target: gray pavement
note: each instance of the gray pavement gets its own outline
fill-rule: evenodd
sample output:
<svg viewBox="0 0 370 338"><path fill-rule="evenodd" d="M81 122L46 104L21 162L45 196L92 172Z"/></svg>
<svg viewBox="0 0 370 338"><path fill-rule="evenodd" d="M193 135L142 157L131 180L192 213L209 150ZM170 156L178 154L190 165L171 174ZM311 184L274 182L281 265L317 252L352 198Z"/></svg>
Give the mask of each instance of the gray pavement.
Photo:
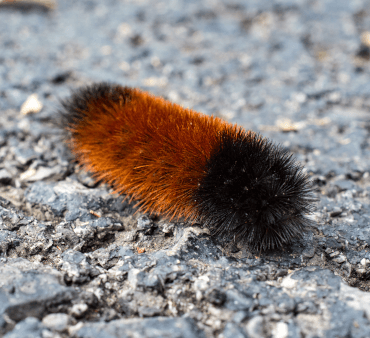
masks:
<svg viewBox="0 0 370 338"><path fill-rule="evenodd" d="M151 1L147 0L59 0L55 9L46 9L39 5L0 4L0 337L179 337L258 338L370 337L370 207L369 203L370 183L370 1L360 0L282 0L278 1L198 0ZM199 226L165 221L135 212L135 207L112 193L110 186L98 185L74 163L61 132L54 123L59 100L69 95L70 90L97 81L110 81L147 90L187 107L223 118L259 132L292 151L311 174L318 203L312 217L313 223L301 241L284 250L256 254L236 247L226 249Z"/></svg>

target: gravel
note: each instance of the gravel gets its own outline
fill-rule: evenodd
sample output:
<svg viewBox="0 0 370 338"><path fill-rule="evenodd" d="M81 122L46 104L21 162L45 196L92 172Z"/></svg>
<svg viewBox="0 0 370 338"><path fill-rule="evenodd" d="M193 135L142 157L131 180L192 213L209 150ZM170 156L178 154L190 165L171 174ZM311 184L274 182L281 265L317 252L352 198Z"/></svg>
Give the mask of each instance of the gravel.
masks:
<svg viewBox="0 0 370 338"><path fill-rule="evenodd" d="M370 1L251 0L173 1L126 0L59 0L57 7L0 3L0 337L186 337L249 338L370 337L370 204L370 116ZM304 164L313 181L317 202L310 226L302 239L284 250L259 253L249 252L248 248L226 247L198 224L177 223L137 212L134 204L113 193L111 187L97 183L75 163L56 123L59 99L68 96L71 90L98 81L110 81L147 90L187 107L220 117L261 133L286 147Z"/></svg>

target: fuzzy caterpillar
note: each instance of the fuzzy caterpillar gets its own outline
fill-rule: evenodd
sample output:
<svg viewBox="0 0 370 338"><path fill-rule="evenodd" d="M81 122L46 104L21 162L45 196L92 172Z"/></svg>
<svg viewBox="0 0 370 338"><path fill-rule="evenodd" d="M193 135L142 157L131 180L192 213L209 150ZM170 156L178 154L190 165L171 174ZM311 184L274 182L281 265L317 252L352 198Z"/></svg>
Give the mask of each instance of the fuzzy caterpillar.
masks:
<svg viewBox="0 0 370 338"><path fill-rule="evenodd" d="M286 150L252 131L246 131L242 127L228 123L219 118L202 114L136 89L108 83L98 83L77 90L70 98L63 101L61 112L65 127L69 132L69 145L77 160L97 179L112 185L118 193L125 194L137 201L141 211L158 213L170 219L182 219L199 222L210 229L213 234L249 247L251 249L265 250L284 246L299 238L309 222L305 215L311 211L313 199L310 181L303 169Z"/></svg>

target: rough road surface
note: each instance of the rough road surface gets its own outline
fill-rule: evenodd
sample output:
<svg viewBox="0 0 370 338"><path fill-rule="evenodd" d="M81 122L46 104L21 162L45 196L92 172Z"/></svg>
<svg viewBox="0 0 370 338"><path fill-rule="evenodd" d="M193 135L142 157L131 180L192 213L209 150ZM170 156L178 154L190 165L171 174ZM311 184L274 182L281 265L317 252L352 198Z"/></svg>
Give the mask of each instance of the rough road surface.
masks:
<svg viewBox="0 0 370 338"><path fill-rule="evenodd" d="M370 1L360 0L197 0L150 1L146 0L60 0L55 9L29 4L20 6L16 0L0 7L0 334L7 338L91 337L256 338L370 337L370 203ZM60 131L53 123L59 99L68 96L70 90L96 81L110 81L143 88L185 106L232 121L259 132L291 150L311 174L318 201L312 224L303 239L285 250L258 254L223 246L199 225L177 224L135 212L135 207L112 193L110 186L98 185L74 163Z"/></svg>

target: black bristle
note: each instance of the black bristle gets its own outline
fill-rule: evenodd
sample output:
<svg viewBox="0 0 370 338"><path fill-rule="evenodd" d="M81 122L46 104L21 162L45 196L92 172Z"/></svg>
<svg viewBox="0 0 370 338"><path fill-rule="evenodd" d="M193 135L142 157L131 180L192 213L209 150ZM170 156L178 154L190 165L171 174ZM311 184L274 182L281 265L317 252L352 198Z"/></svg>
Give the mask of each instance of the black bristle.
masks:
<svg viewBox="0 0 370 338"><path fill-rule="evenodd" d="M207 164L207 172L200 185L196 196L200 215L200 220L211 229L214 234L221 234L222 236L253 249L261 250L272 249L291 243L293 239L301 237L305 227L310 223L304 215L312 211L312 203L315 199L312 194L310 180L301 167L286 150L255 134L239 130L237 136L226 133L220 136L219 146L214 152Z"/></svg>
<svg viewBox="0 0 370 338"><path fill-rule="evenodd" d="M78 123L84 119L84 114L88 109L88 104L93 105L100 101L102 103L106 106L111 105L121 100L125 102L129 101L131 91L125 87L119 85L106 82L102 82L80 88L76 91L75 91L71 97L62 101L61 102L62 109L60 109L59 114L62 120L62 124L65 126L69 126Z"/></svg>

